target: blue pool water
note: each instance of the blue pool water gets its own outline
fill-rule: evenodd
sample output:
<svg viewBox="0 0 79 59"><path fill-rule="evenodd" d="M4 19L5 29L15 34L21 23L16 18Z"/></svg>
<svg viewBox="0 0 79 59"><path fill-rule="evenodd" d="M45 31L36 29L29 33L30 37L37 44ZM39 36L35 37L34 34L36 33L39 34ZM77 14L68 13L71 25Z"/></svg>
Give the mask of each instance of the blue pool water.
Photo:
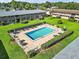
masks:
<svg viewBox="0 0 79 59"><path fill-rule="evenodd" d="M48 34L49 34L54 31L53 29L46 27L44 27L39 29L26 33L27 37L28 35L32 40L36 40L36 39Z"/></svg>

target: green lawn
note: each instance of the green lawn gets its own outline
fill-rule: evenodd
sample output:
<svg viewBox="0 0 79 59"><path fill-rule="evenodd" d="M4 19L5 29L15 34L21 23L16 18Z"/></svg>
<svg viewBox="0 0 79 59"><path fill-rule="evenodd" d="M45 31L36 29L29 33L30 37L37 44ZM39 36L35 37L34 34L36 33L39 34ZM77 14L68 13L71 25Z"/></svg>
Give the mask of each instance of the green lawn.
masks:
<svg viewBox="0 0 79 59"><path fill-rule="evenodd" d="M64 26L70 30L73 30L74 32L75 33L70 36L66 38L59 43L46 50L41 52L31 59L50 59L62 49L71 42L77 37L79 36L79 23L73 22L71 22L67 20L55 18L47 17L49 18L45 18L44 20L33 20L28 22L30 23L26 24L21 24L19 23L5 26L0 26L0 38L2 41L7 53L8 53L9 58L12 59L28 59L27 55L23 52L23 51L16 43L12 43L11 40L11 39L8 33L7 32L7 31L12 29L21 27L33 24L45 21L51 24L55 24L61 26L59 27L64 27ZM58 22L57 24L58 20L62 20L63 22L63 24L58 24Z"/></svg>

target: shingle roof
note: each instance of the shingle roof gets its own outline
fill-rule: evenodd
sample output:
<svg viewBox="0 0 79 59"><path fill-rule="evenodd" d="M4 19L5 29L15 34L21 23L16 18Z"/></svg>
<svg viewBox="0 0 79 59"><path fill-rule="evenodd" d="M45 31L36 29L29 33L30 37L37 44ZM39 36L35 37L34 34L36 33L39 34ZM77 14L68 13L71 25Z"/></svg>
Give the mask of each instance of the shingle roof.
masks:
<svg viewBox="0 0 79 59"><path fill-rule="evenodd" d="M0 17L8 16L21 15L28 14L41 13L46 12L42 10L19 10L17 11L5 11L1 12L0 10Z"/></svg>

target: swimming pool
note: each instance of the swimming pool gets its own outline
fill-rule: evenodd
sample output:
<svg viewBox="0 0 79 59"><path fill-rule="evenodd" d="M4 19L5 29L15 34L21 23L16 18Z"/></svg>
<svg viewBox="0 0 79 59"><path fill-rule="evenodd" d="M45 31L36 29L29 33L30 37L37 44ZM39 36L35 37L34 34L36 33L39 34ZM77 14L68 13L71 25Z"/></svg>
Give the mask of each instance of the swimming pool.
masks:
<svg viewBox="0 0 79 59"><path fill-rule="evenodd" d="M44 36L48 34L49 34L55 30L48 27L44 27L39 29L26 33L27 37L28 35L32 40L36 40L36 39Z"/></svg>

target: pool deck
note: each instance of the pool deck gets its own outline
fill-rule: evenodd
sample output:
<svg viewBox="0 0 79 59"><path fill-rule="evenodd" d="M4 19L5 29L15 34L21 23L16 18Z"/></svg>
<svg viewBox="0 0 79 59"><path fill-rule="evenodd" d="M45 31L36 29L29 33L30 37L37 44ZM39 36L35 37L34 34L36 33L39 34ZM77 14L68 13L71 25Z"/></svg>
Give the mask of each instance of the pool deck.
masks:
<svg viewBox="0 0 79 59"><path fill-rule="evenodd" d="M36 27L23 30L18 31L21 33L17 34L17 35L19 39L18 41L15 37L16 42L19 44L19 47L20 45L22 49L23 48L25 52L26 53L31 50L40 48L41 46L41 45L54 38L54 35L60 35L57 33L61 33L62 31L62 33L64 32L60 29L62 28L58 28L54 26L47 24L42 24L44 25L40 25ZM42 28L43 27L48 27L55 30L54 31L54 32L51 33L45 36L39 38L35 40L33 40L24 33L26 33L31 31L36 30L40 28ZM19 43L19 40L25 40L25 42L29 43L25 46L23 46ZM11 34L12 36L12 33Z"/></svg>
<svg viewBox="0 0 79 59"><path fill-rule="evenodd" d="M79 37L72 42L66 47L55 56L53 56L55 57L51 59L79 59Z"/></svg>

